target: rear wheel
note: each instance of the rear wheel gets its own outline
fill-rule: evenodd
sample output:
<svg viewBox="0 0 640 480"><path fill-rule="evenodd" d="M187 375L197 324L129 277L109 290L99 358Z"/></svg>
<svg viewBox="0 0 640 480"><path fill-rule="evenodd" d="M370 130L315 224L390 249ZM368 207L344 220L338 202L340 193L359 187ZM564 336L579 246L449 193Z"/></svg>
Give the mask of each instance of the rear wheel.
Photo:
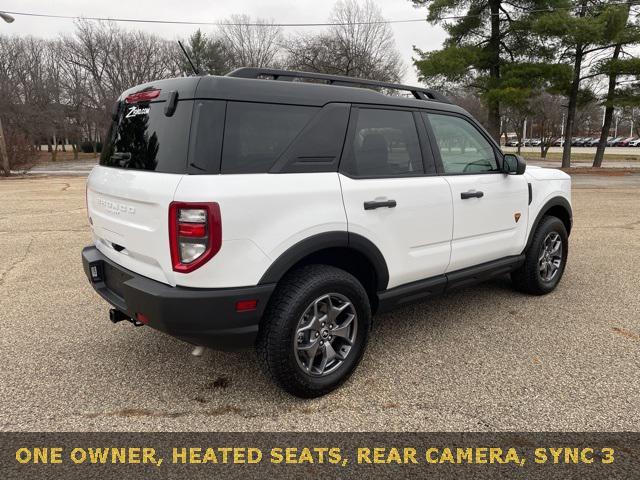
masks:
<svg viewBox="0 0 640 480"><path fill-rule="evenodd" d="M293 271L281 281L272 298L263 319L257 345L259 357L277 384L293 395L310 398L323 395L336 388L348 378L359 362L365 349L371 324L371 314L369 300L365 290L355 277L340 269L323 265L309 265Z"/></svg>
<svg viewBox="0 0 640 480"><path fill-rule="evenodd" d="M513 282L517 289L524 292L536 295L546 294L555 289L563 274L566 264L568 253L568 236L564 223L556 217L548 216L542 219L533 235L532 243L527 251L523 266L511 274Z"/></svg>

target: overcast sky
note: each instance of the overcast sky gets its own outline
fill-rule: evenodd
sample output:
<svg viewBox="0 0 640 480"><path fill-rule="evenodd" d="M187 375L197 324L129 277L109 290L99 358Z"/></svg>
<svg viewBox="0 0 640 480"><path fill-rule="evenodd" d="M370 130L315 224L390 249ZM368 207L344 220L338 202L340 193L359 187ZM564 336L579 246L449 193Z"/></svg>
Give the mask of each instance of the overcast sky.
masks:
<svg viewBox="0 0 640 480"><path fill-rule="evenodd" d="M278 23L325 22L333 6L334 1L304 0L158 0L54 0L0 0L0 10L77 16L108 17L216 22L234 14L243 14L270 19ZM445 36L441 28L432 26L425 22L392 24L398 49L405 63L405 82L413 85L417 82L416 73L411 61L413 53L412 46L427 50L439 48ZM73 20L16 16L16 21L10 25L0 21L0 33L16 33L50 37L73 30ZM426 8L415 9L409 0L377 0L385 19L397 20L426 17ZM198 26L121 23L124 28L136 28L155 33L169 39L187 37ZM284 28L285 34L295 32L296 28ZM203 31L213 30L213 27L202 26ZM303 30L317 30L321 27L310 27Z"/></svg>

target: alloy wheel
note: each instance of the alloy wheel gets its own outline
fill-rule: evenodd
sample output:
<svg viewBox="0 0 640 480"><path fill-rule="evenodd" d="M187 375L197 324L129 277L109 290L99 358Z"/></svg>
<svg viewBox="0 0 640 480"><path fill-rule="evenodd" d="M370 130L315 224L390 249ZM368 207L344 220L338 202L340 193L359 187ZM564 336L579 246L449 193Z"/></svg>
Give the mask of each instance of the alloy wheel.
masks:
<svg viewBox="0 0 640 480"><path fill-rule="evenodd" d="M553 280L559 272L562 262L562 257L563 251L562 240L560 236L557 232L549 232L543 241L538 261L539 271L540 278L545 282L549 282Z"/></svg>
<svg viewBox="0 0 640 480"><path fill-rule="evenodd" d="M357 313L354 306L348 298L341 294L335 293L330 293L317 298L308 306L298 322L294 338L294 350L297 362L304 372L312 376L326 376L341 366L351 351L355 341L357 332Z"/></svg>

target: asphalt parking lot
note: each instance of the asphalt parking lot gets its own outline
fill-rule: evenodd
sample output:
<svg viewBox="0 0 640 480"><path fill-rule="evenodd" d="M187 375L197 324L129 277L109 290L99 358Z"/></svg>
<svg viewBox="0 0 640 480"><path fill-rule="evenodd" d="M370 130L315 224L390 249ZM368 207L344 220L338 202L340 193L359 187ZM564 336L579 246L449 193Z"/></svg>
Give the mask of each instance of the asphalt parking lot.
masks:
<svg viewBox="0 0 640 480"><path fill-rule="evenodd" d="M365 360L345 387L321 399L301 401L278 390L262 373L252 351L228 353L207 351L201 358L190 356L191 346L150 329L109 323L106 304L88 286L80 261L80 249L90 242L84 200L84 177L19 178L0 181L0 431L152 431L156 430L295 431L473 431L496 430L531 431L640 431L640 175L615 177L576 176L574 195L574 229L570 241L570 260L563 280L556 292L544 297L529 297L511 291L508 279L500 279L378 317Z"/></svg>

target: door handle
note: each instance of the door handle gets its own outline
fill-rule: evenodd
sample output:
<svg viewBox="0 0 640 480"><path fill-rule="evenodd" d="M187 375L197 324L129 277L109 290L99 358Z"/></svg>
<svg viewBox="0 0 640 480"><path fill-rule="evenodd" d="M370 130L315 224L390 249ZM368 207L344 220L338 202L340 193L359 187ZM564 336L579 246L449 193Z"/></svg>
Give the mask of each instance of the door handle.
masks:
<svg viewBox="0 0 640 480"><path fill-rule="evenodd" d="M385 200L383 201L368 201L364 202L364 209L367 210L371 210L384 207L389 208L395 208L397 204L395 200Z"/></svg>
<svg viewBox="0 0 640 480"><path fill-rule="evenodd" d="M484 194L482 191L469 191L465 192L461 192L461 199L478 198L482 198Z"/></svg>

